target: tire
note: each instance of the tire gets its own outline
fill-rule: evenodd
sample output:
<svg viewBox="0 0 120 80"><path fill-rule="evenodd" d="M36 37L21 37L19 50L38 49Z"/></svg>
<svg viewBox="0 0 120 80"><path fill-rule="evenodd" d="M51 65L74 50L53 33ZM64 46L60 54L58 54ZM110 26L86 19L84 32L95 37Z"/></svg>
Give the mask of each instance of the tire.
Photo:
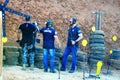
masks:
<svg viewBox="0 0 120 80"><path fill-rule="evenodd" d="M88 64L89 62L89 68L92 69L96 69L97 67L97 62L102 60L97 60L95 59L89 58ZM103 62L102 68L104 68L104 62L102 61L102 64Z"/></svg>
<svg viewBox="0 0 120 80"><path fill-rule="evenodd" d="M6 60L6 56L4 54L3 56L3 60Z"/></svg>
<svg viewBox="0 0 120 80"><path fill-rule="evenodd" d="M116 64L112 65L113 67L119 70L120 70L120 64Z"/></svg>
<svg viewBox="0 0 120 80"><path fill-rule="evenodd" d="M104 44L104 40L89 40L89 44L97 43Z"/></svg>
<svg viewBox="0 0 120 80"><path fill-rule="evenodd" d="M39 56L43 56L43 52L44 54L43 49L43 48L40 47L38 48L39 47L35 48L35 55Z"/></svg>
<svg viewBox="0 0 120 80"><path fill-rule="evenodd" d="M100 60L89 58L89 62L88 60L89 64L97 64L98 61L102 61Z"/></svg>
<svg viewBox="0 0 120 80"><path fill-rule="evenodd" d="M19 55L19 52L5 52L5 56L10 57L19 57L20 53Z"/></svg>
<svg viewBox="0 0 120 80"><path fill-rule="evenodd" d="M64 53L56 53L55 56L59 58L62 58L63 54Z"/></svg>
<svg viewBox="0 0 120 80"><path fill-rule="evenodd" d="M90 54L89 58L99 60L104 61L105 55L98 55Z"/></svg>
<svg viewBox="0 0 120 80"><path fill-rule="evenodd" d="M120 54L120 50L117 50L113 49L113 54L116 55Z"/></svg>
<svg viewBox="0 0 120 80"><path fill-rule="evenodd" d="M54 59L56 63L58 61L59 62L60 61L59 57L56 57L56 55Z"/></svg>
<svg viewBox="0 0 120 80"><path fill-rule="evenodd" d="M8 57L6 57L6 59L5 63L9 65L18 65L19 63L18 62L18 58Z"/></svg>
<svg viewBox="0 0 120 80"><path fill-rule="evenodd" d="M66 65L67 70L70 70L71 68L72 62L70 62L68 61Z"/></svg>
<svg viewBox="0 0 120 80"><path fill-rule="evenodd" d="M80 54L76 56L79 58L83 58L84 56L87 57L89 55L85 54L81 54L80 56Z"/></svg>
<svg viewBox="0 0 120 80"><path fill-rule="evenodd" d="M35 66L38 68L43 69L44 67L44 66L43 62L35 62Z"/></svg>
<svg viewBox="0 0 120 80"><path fill-rule="evenodd" d="M72 55L69 55L68 58L68 62L72 62Z"/></svg>
<svg viewBox="0 0 120 80"><path fill-rule="evenodd" d="M43 53L43 48L39 48L41 47L37 48L39 47L36 48L37 53Z"/></svg>
<svg viewBox="0 0 120 80"><path fill-rule="evenodd" d="M85 52L79 51L77 54L77 61L85 62L84 61L84 59L86 63L88 59L87 57L87 53Z"/></svg>
<svg viewBox="0 0 120 80"><path fill-rule="evenodd" d="M85 58L81 57L77 57L77 61L83 62L87 62L88 60L87 55Z"/></svg>
<svg viewBox="0 0 120 80"><path fill-rule="evenodd" d="M100 39L104 40L104 36L100 35L91 35L89 39L92 40L96 39Z"/></svg>
<svg viewBox="0 0 120 80"><path fill-rule="evenodd" d="M87 70L88 68L87 62L83 62L77 61L76 66L77 66L77 70L80 69L86 68L84 69Z"/></svg>
<svg viewBox="0 0 120 80"><path fill-rule="evenodd" d="M62 50L59 48L55 48L56 53L61 53Z"/></svg>
<svg viewBox="0 0 120 80"><path fill-rule="evenodd" d="M43 56L35 56L35 60L36 62L40 62L43 61Z"/></svg>
<svg viewBox="0 0 120 80"><path fill-rule="evenodd" d="M12 61L10 62L18 61L18 60L17 56L16 58L10 57L6 57L6 61Z"/></svg>
<svg viewBox="0 0 120 80"><path fill-rule="evenodd" d="M35 53L35 56L43 56L43 53Z"/></svg>
<svg viewBox="0 0 120 80"><path fill-rule="evenodd" d="M114 49L112 54L110 56L111 59L114 59L119 60L120 58L120 50L116 50Z"/></svg>
<svg viewBox="0 0 120 80"><path fill-rule="evenodd" d="M7 52L18 52L18 47L14 46L3 46L4 51Z"/></svg>
<svg viewBox="0 0 120 80"><path fill-rule="evenodd" d="M94 43L96 44L90 44L90 48L93 47L104 47L106 45L102 44Z"/></svg>
<svg viewBox="0 0 120 80"><path fill-rule="evenodd" d="M92 51L94 50L90 51L90 54L99 55L106 55L106 52L104 51L98 51L100 50Z"/></svg>
<svg viewBox="0 0 120 80"><path fill-rule="evenodd" d="M22 48L20 47L18 47L18 51L21 55L22 53Z"/></svg>
<svg viewBox="0 0 120 80"><path fill-rule="evenodd" d="M86 52L78 51L77 53L77 57L83 57L83 55L87 55L87 53Z"/></svg>
<svg viewBox="0 0 120 80"><path fill-rule="evenodd" d="M120 60L110 59L109 58L110 65L117 69L120 69Z"/></svg>
<svg viewBox="0 0 120 80"><path fill-rule="evenodd" d="M99 50L95 49L97 50L93 49L90 49L90 53L105 53L107 51L103 50Z"/></svg>
<svg viewBox="0 0 120 80"><path fill-rule="evenodd" d="M110 55L110 59L120 60L120 54L116 55L112 54Z"/></svg>
<svg viewBox="0 0 120 80"><path fill-rule="evenodd" d="M17 62L13 61L15 62L6 61L5 64L10 65L17 65L20 64L16 61Z"/></svg>
<svg viewBox="0 0 120 80"><path fill-rule="evenodd" d="M55 69L59 70L60 65L59 67L59 61L55 61L57 62L54 62L54 65Z"/></svg>
<svg viewBox="0 0 120 80"><path fill-rule="evenodd" d="M100 30L96 30L96 31L90 33L90 35L100 35L104 36L104 31Z"/></svg>
<svg viewBox="0 0 120 80"><path fill-rule="evenodd" d="M105 47L101 47L97 46L99 47L91 47L90 50L98 50L105 51Z"/></svg>

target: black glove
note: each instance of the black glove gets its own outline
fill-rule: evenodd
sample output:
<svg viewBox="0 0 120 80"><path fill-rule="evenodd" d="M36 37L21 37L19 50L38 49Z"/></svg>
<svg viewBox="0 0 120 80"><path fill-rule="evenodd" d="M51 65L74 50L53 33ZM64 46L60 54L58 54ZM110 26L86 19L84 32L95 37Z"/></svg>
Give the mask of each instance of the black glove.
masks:
<svg viewBox="0 0 120 80"><path fill-rule="evenodd" d="M17 43L20 43L21 40L16 40Z"/></svg>
<svg viewBox="0 0 120 80"><path fill-rule="evenodd" d="M36 42L39 43L40 43L40 39L36 38Z"/></svg>

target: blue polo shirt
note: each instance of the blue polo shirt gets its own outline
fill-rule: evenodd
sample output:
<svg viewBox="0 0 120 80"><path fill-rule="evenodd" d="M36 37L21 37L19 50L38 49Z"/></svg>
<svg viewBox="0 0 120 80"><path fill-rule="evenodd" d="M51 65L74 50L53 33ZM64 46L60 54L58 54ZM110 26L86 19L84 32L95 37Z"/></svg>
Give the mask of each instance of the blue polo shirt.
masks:
<svg viewBox="0 0 120 80"><path fill-rule="evenodd" d="M40 32L41 33L43 34L43 48L48 49L54 49L55 48L54 43L54 36L57 36L57 34L56 30L52 27L45 27L41 29Z"/></svg>
<svg viewBox="0 0 120 80"><path fill-rule="evenodd" d="M19 28L22 32L22 42L25 43L33 43L34 39L34 32L36 29L36 27L31 23L24 23L20 25Z"/></svg>
<svg viewBox="0 0 120 80"><path fill-rule="evenodd" d="M81 29L77 26L73 27L70 27L68 31L68 37L67 46L72 46L72 42L70 41L74 40L73 41L77 40L79 36L77 35L81 33L82 33ZM76 41L75 46L78 47L78 42L77 43Z"/></svg>

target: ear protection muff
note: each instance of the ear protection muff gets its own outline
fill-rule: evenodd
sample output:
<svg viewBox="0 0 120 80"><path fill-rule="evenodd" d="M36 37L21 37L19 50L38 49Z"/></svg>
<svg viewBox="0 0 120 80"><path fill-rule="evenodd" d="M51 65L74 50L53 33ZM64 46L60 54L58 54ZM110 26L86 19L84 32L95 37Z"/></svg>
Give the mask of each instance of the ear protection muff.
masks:
<svg viewBox="0 0 120 80"><path fill-rule="evenodd" d="M74 24L76 23L76 18L72 18L73 25Z"/></svg>
<svg viewBox="0 0 120 80"><path fill-rule="evenodd" d="M53 22L50 20L49 19L46 23L46 26L53 25Z"/></svg>
<svg viewBox="0 0 120 80"><path fill-rule="evenodd" d="M26 21L30 21L31 17L30 16L26 16L25 19Z"/></svg>

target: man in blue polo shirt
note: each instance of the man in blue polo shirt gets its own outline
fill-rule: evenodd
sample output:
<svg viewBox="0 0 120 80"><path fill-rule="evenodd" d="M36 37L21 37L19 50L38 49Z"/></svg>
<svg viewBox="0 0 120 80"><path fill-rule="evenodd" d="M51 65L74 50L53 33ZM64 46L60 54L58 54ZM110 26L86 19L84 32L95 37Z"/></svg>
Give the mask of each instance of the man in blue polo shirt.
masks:
<svg viewBox="0 0 120 80"><path fill-rule="evenodd" d="M18 38L17 42L20 42L20 46L22 47L22 55L23 69L24 70L26 69L27 59L27 55L29 59L30 69L33 70L34 68L34 34L37 30L38 29L34 26L36 25L32 25L34 24L30 22L30 16L27 16L26 18L26 22L20 25L19 27L17 36ZM22 32L22 38L20 41L20 35Z"/></svg>
<svg viewBox="0 0 120 80"><path fill-rule="evenodd" d="M70 70L69 73L73 73L75 70L76 62L77 58L76 60L76 54L78 50L78 43L83 37L81 29L76 25L76 19L75 18L71 18L70 21L70 27L68 31L68 38L67 45L64 52L62 59L62 64L61 71L65 71L66 69L67 58L70 53L72 53L72 65Z"/></svg>
<svg viewBox="0 0 120 80"><path fill-rule="evenodd" d="M50 54L50 71L51 73L55 73L54 66L55 51L55 45L54 44L56 39L56 43L57 41L59 48L61 46L60 42L58 38L56 30L52 27L53 22L50 20L49 19L46 23L46 27L43 27L40 31L41 34L42 32L43 36L43 42L44 56L43 63L44 61L44 72L47 72L48 70L48 54Z"/></svg>

